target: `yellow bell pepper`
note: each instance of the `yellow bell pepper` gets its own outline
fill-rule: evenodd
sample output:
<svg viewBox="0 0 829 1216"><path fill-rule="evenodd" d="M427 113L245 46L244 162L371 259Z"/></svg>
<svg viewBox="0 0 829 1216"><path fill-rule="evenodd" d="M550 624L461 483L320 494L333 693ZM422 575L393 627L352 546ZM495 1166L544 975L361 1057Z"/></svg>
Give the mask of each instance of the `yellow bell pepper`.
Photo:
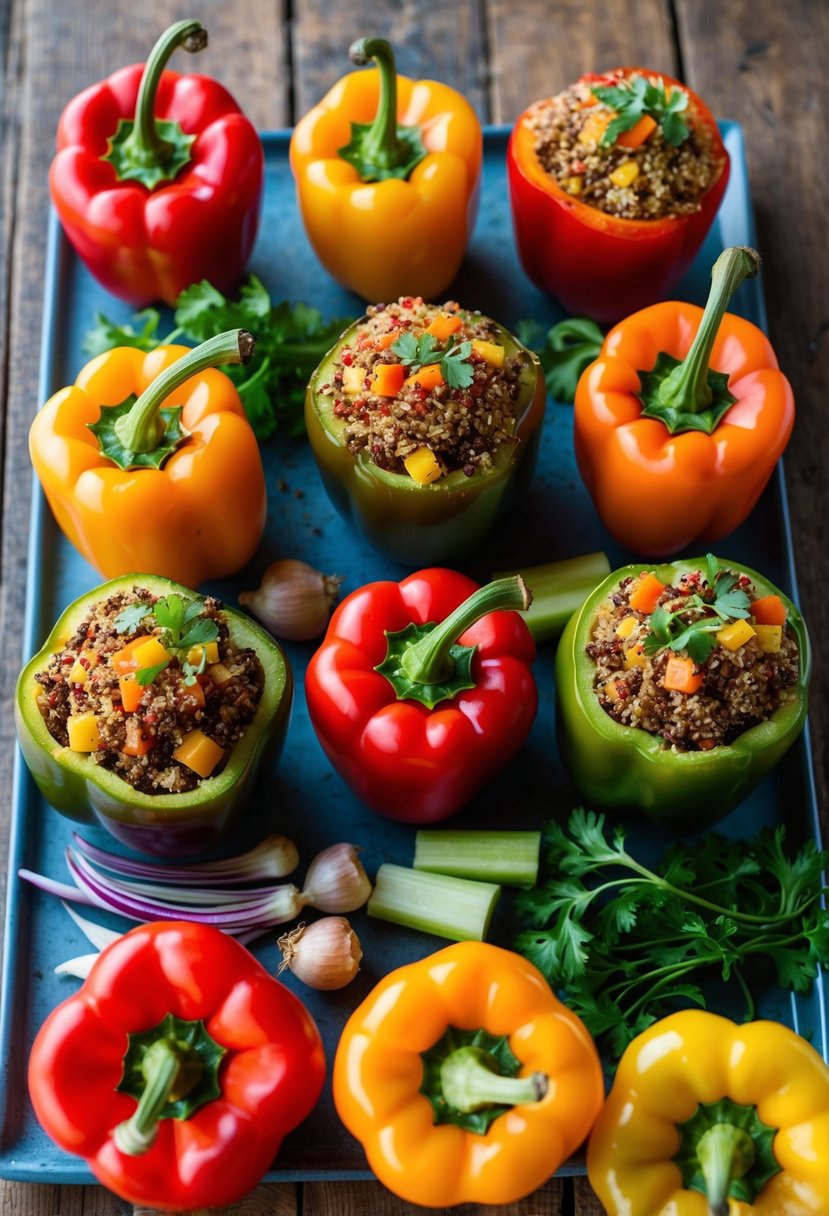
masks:
<svg viewBox="0 0 829 1216"><path fill-rule="evenodd" d="M334 1061L333 1092L336 1109L346 1127L363 1145L373 1172L390 1190L408 1202L435 1208L462 1203L509 1203L536 1190L585 1139L601 1106L604 1090L597 1050L580 1020L557 1000L539 971L519 955L483 942L462 942L395 971L383 978L346 1023Z"/></svg>
<svg viewBox="0 0 829 1216"><path fill-rule="evenodd" d="M613 1087L592 1133L587 1154L588 1179L609 1216L825 1216L829 1211L829 1069L814 1048L793 1031L775 1022L760 1021L738 1025L722 1017L699 1010L688 1010L657 1021L629 1045L619 1065Z"/></svg>
<svg viewBox="0 0 829 1216"><path fill-rule="evenodd" d="M358 65L376 60L377 70L349 73L297 124L290 142L290 160L305 230L320 262L336 280L369 301L386 301L409 295L435 299L450 285L459 267L476 219L482 159L482 131L472 107L458 92L441 83L397 76L392 48L383 38L367 38L354 43L349 54Z"/></svg>
<svg viewBox="0 0 829 1216"><path fill-rule="evenodd" d="M109 579L144 570L195 588L208 579L225 577L238 571L252 557L263 532L267 506L264 473L258 444L234 385L214 364L244 361L254 349L252 336L240 330L219 335L193 350L182 346L162 346L147 354L130 347L117 348L96 357L81 370L74 385L61 389L38 412L30 429L29 446L33 464L59 527L90 564Z"/></svg>

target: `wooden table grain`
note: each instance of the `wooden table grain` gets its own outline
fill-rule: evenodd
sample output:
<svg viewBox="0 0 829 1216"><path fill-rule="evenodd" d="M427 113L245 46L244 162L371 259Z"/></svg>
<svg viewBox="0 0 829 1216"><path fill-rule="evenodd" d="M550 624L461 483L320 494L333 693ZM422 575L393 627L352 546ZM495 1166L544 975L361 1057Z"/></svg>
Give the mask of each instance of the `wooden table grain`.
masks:
<svg viewBox="0 0 829 1216"><path fill-rule="evenodd" d="M511 122L528 102L561 89L584 70L636 63L677 75L702 94L718 117L738 120L745 130L752 194L756 210L772 341L794 388L799 414L785 460L803 607L815 639L816 665L811 712L812 740L822 816L826 822L829 739L829 640L825 587L829 582L826 479L829 466L829 279L825 240L827 219L829 5L823 0L583 0L289 0L205 0L188 5L178 0L0 0L0 401L2 405L2 564L0 568L0 687L12 689L21 658L29 503L28 425L37 407L37 371L48 199L47 175L59 111L72 95L120 65L142 59L158 34L171 20L198 15L210 29L210 45L198 68L222 80L261 130L289 126L348 68L345 51L353 38L369 32L389 37L397 47L400 71L445 80L465 93L484 122ZM408 1209L376 1183L316 1183L261 1186L230 1210L238 1216L399 1216ZM6 1216L153 1216L100 1188L0 1183L0 1211ZM510 1216L599 1216L599 1207L584 1179L555 1179L534 1196L502 1210ZM14 739L11 712L0 714L0 876L5 876Z"/></svg>

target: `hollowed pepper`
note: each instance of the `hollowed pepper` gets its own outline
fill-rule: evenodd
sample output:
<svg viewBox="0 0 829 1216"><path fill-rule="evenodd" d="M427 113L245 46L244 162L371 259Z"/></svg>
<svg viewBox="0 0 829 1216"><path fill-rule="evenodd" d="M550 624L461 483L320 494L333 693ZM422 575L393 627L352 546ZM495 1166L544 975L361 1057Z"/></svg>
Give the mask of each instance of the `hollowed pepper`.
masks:
<svg viewBox="0 0 829 1216"><path fill-rule="evenodd" d="M627 317L607 334L598 358L583 372L576 390L574 416L575 449L580 472L607 529L632 552L657 557L667 556L695 542L712 542L729 534L750 514L788 441L794 422L794 396L765 334L751 322L725 311L731 296L744 278L757 273L760 258L753 250L735 247L724 250L713 267L711 292L705 309L681 301L658 304Z"/></svg>
<svg viewBox="0 0 829 1216"><path fill-rule="evenodd" d="M25 665L17 683L14 706L15 728L24 759L46 801L61 813L80 822L99 823L130 848L166 857L206 851L219 841L243 809L262 759L274 761L280 752L288 726L293 688L291 671L279 646L261 626L229 607L222 608L230 638L237 647L254 649L262 669L263 688L256 714L240 740L235 743L223 768L187 793L142 794L113 772L94 762L91 755L60 746L48 730L35 698L41 688L34 677L48 666L51 656L74 638L93 605L120 591L128 593L137 585L160 597L179 595L188 603L196 598L187 588L155 576L135 574L103 584L72 603L59 618L40 651Z"/></svg>
<svg viewBox="0 0 829 1216"><path fill-rule="evenodd" d="M306 695L310 719L328 759L364 803L390 818L422 823L444 819L457 811L517 752L530 730L537 708L537 694L530 668L536 652L530 632L516 610L529 606L527 590L520 578L506 578L480 588L464 575L443 569L427 569L398 582L372 582L348 596L336 609L322 644L310 661L306 675Z"/></svg>
<svg viewBox="0 0 829 1216"><path fill-rule="evenodd" d="M580 78L589 83L615 84L636 77L659 77L668 90L682 90L687 96L692 123L707 131L718 166L696 212L650 220L627 219L613 216L567 192L543 166L536 150L537 133L532 126L532 108L518 118L510 139L507 161L514 230L524 271L539 288L556 296L569 312L585 314L603 322L612 322L665 296L691 265L719 208L729 177L729 158L713 117L701 99L691 89L670 77L641 68L627 67L598 75L592 73Z"/></svg>
<svg viewBox="0 0 829 1216"><path fill-rule="evenodd" d="M541 974L521 956L492 945L468 942L455 945L386 975L350 1018L340 1039L333 1070L334 1101L341 1120L362 1144L376 1177L407 1202L436 1208L466 1203L500 1204L513 1202L537 1189L584 1140L601 1106L604 1090L597 1052L581 1021L556 999Z"/></svg>
<svg viewBox="0 0 829 1216"><path fill-rule="evenodd" d="M353 43L349 53L355 63L377 62L376 70L348 73L296 126L290 143L290 160L305 230L319 260L333 278L368 301L388 301L409 293L432 299L444 292L458 271L477 213L482 157L481 125L468 102L458 92L439 82L397 76L392 46L382 38L365 38Z"/></svg>
<svg viewBox="0 0 829 1216"><path fill-rule="evenodd" d="M812 653L805 623L792 601L755 571L729 560L727 569L749 576L759 599L776 596L796 637L799 655L798 681L792 697L777 709L769 719L744 731L733 742L706 750L682 751L669 747L660 736L614 721L601 706L594 685L595 664L587 653L599 610L625 577L639 578L645 568L641 562L615 571L594 590L566 625L556 655L556 717L560 752L580 796L590 805L638 808L656 822L677 831L697 831L720 819L738 804L777 763L800 735L806 719ZM684 572L705 569L705 559L697 558L652 567L648 570L664 585L674 585Z"/></svg>
<svg viewBox="0 0 829 1216"><path fill-rule="evenodd" d="M177 46L194 53L207 45L207 32L199 20L184 20L171 25L154 46L147 63L124 68L76 96L63 111L57 130L57 152L50 171L51 198L68 238L93 275L114 294L140 307L160 298L172 307L180 291L205 278L224 291L240 277L255 242L263 191L264 155L256 130L224 88L209 77L164 71L166 62Z"/></svg>
<svg viewBox="0 0 829 1216"><path fill-rule="evenodd" d="M660 1020L635 1039L623 1055L609 1096L590 1137L587 1158L588 1177L608 1216L821 1216L829 1210L829 1069L813 1047L789 1028L769 1020L737 1025L723 1017L691 1009Z"/></svg>
<svg viewBox="0 0 829 1216"><path fill-rule="evenodd" d="M244 362L253 351L253 337L240 329L216 336L193 350L182 346L162 346L148 354L126 346L103 353L82 368L74 385L60 390L42 407L31 425L29 445L32 462L55 518L68 539L101 574L110 578L141 569L193 586L235 573L252 557L263 532L267 507L264 473L258 444L234 385L214 365Z"/></svg>
<svg viewBox="0 0 829 1216"><path fill-rule="evenodd" d="M310 1113L321 1093L326 1064L318 1030L304 1006L236 941L215 928L186 922L159 921L133 929L104 950L81 988L51 1013L36 1036L29 1062L29 1092L40 1124L62 1149L83 1156L97 1179L132 1204L173 1212L236 1203L260 1180L279 1150L283 1137Z"/></svg>

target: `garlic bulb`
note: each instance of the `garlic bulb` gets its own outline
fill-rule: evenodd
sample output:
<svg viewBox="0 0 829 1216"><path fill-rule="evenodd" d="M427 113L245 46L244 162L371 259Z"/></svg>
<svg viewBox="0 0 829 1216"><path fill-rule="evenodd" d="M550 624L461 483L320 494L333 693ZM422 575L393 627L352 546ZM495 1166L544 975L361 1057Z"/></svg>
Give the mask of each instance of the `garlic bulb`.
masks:
<svg viewBox="0 0 829 1216"><path fill-rule="evenodd" d="M328 916L305 926L303 922L293 930L281 936L277 941L284 957L279 972L287 967L302 982L317 990L334 990L346 986L357 973L363 955L359 940L346 917Z"/></svg>
<svg viewBox="0 0 829 1216"><path fill-rule="evenodd" d="M356 847L348 843L338 843L324 850L313 859L308 869L301 897L304 904L324 912L337 913L351 912L363 906L371 895L372 885L357 855Z"/></svg>
<svg viewBox="0 0 829 1216"><path fill-rule="evenodd" d="M338 599L341 576L322 574L306 563L293 559L284 559L274 563L264 572L259 588L254 591L244 591L239 594L239 603L260 620L273 635L289 641L307 641L319 637L326 628L333 604Z"/></svg>

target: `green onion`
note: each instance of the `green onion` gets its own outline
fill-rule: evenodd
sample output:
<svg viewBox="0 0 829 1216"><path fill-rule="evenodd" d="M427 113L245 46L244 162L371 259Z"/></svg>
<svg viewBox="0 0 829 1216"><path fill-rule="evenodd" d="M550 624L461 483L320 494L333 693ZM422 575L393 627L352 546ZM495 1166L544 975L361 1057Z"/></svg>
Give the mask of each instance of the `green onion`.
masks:
<svg viewBox="0 0 829 1216"><path fill-rule="evenodd" d="M522 613L536 642L542 642L558 636L573 613L581 607L587 597L610 572L610 564L604 552L595 552L586 555L515 571L502 572L492 577L499 578L520 573L534 596L529 609Z"/></svg>
<svg viewBox="0 0 829 1216"><path fill-rule="evenodd" d="M541 839L541 831L509 830L418 830L415 839L414 869L516 886L533 886L537 880Z"/></svg>
<svg viewBox="0 0 829 1216"><path fill-rule="evenodd" d="M497 885L411 869L391 864L382 864L377 872L374 890L367 904L368 915L455 941L473 940L480 941L485 939L500 891Z"/></svg>

